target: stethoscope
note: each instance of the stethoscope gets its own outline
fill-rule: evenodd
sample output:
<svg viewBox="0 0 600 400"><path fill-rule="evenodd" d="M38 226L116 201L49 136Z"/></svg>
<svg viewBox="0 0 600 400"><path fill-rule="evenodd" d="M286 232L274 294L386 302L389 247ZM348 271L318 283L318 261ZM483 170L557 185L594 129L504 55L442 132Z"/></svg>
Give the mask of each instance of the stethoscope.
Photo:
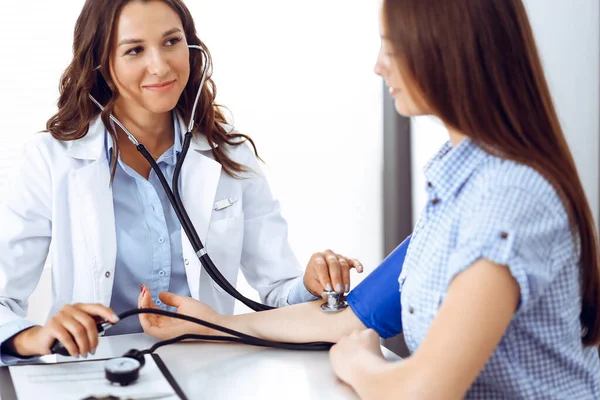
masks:
<svg viewBox="0 0 600 400"><path fill-rule="evenodd" d="M205 63L198 91L184 138L181 154L176 164L172 180L172 190L153 157L141 142L137 140L118 119L111 114L109 119L120 127L137 149L147 160L156 174L180 222L182 227L202 265L209 275L222 289L254 311L272 310L274 307L259 303L245 297L232 285L226 279L217 268L206 251L187 213L180 196L178 185L180 172L191 142L194 123L194 117L199 99L204 85L209 67L209 59L204 49L197 45L187 45L191 49L197 49L202 53ZM144 363L144 354L150 354L160 347L188 339L193 339L240 343L264 347L272 347L293 350L329 350L334 343L326 342L292 343L272 341L259 338L216 325L196 318L163 310L156 309L142 308L127 311L119 315L120 320L134 315L146 313L162 315L192 322L227 334L232 336L200 335L188 334L155 343L152 347L146 350L131 350L121 357L114 358L106 362L105 367L106 378L112 383L123 385L128 385L136 381L139 376L139 372ZM322 312L335 313L344 310L348 305L339 294L333 291L326 291L322 293L327 296L327 300L321 307ZM51 349L52 353L68 356L67 349L56 339ZM97 325L99 334L110 328L112 324L105 322ZM105 108L89 93L90 100L104 112Z"/></svg>

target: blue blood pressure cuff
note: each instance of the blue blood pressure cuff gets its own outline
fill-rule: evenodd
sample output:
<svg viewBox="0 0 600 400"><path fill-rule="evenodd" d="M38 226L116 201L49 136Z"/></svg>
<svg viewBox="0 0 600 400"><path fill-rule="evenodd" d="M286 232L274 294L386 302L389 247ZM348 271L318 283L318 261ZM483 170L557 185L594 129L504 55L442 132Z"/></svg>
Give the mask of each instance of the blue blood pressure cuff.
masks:
<svg viewBox="0 0 600 400"><path fill-rule="evenodd" d="M361 282L347 297L347 302L357 316L367 328L374 329L383 339L395 336L402 332L400 293L398 280L404 261L411 237L410 235L384 259L382 263Z"/></svg>

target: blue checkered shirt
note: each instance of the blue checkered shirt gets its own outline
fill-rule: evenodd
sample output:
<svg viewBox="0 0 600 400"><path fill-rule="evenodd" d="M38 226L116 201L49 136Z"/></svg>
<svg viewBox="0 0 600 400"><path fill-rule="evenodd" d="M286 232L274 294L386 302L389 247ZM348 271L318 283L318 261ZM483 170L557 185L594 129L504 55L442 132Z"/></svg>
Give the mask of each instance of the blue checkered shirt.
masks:
<svg viewBox="0 0 600 400"><path fill-rule="evenodd" d="M413 353L424 338L443 300L452 279L481 258L507 266L520 287L520 304L510 324L499 344L468 392L467 399L600 399L600 361L597 349L582 346L579 317L581 308L579 249L571 233L568 216L554 188L532 168L490 155L467 138L455 148L448 141L426 166L428 201L415 228L400 278L403 330L408 347Z"/></svg>

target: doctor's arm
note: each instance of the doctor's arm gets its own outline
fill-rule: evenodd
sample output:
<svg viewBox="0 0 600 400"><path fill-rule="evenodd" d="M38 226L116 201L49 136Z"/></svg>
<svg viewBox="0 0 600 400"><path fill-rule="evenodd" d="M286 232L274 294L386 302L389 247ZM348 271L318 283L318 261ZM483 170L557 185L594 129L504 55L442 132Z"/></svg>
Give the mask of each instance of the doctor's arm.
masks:
<svg viewBox="0 0 600 400"><path fill-rule="evenodd" d="M29 298L39 282L50 245L52 230L52 176L49 163L38 136L25 147L21 165L18 169L5 203L0 206L0 284L0 365L7 365L20 361L25 357L48 354L55 339L61 340L72 355L86 353L93 350L97 344L97 333L92 315L114 320L114 313L107 308L100 305L67 305L48 320L45 326L39 326L25 319L27 312Z"/></svg>
<svg viewBox="0 0 600 400"><path fill-rule="evenodd" d="M29 298L40 279L50 243L51 229L51 177L43 155L36 143L31 143L26 146L21 158L21 164L16 169L16 174L3 202L0 206L0 274L0 365L15 362L19 359L7 354L9 347L7 341L16 335L34 326L34 323L25 319Z"/></svg>
<svg viewBox="0 0 600 400"><path fill-rule="evenodd" d="M240 162L250 168L251 172L242 179L243 193L244 230L241 260L242 271L249 284L259 292L261 300L267 304L278 307L308 301L320 297L324 289L334 290L340 293L347 293L350 288L350 269L355 268L359 273L363 271L363 266L358 260L343 256L330 250L313 254L304 271L300 268L289 244L287 222L282 216L279 203L273 195L259 163L247 144L242 144L232 151L237 152Z"/></svg>
<svg viewBox="0 0 600 400"><path fill-rule="evenodd" d="M519 286L506 267L481 258L469 268L455 277L450 285L447 295L424 340L416 352L408 358L397 363L387 363L381 354L378 338L370 331L355 332L332 348L330 355L335 372L345 382L352 386L362 399L392 399L403 398L426 399L462 399L502 338L517 308L520 296Z"/></svg>

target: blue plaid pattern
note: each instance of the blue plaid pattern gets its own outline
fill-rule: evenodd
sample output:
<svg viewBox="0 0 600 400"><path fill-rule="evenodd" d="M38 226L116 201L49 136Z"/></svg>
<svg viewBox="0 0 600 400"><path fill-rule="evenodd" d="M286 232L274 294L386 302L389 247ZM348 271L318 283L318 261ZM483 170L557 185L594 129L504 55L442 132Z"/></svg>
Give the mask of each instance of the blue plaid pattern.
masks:
<svg viewBox="0 0 600 400"><path fill-rule="evenodd" d="M541 175L531 168L490 155L470 140L466 139L454 148L448 141L426 166L428 201L415 228L400 278L403 332L409 349L414 352L424 338L453 278L481 258L507 266L519 285L521 294L519 307L501 341L467 394L467 399L600 399L600 361L597 349L582 346L579 316L581 310L579 247L571 232L567 214L555 190Z"/></svg>

